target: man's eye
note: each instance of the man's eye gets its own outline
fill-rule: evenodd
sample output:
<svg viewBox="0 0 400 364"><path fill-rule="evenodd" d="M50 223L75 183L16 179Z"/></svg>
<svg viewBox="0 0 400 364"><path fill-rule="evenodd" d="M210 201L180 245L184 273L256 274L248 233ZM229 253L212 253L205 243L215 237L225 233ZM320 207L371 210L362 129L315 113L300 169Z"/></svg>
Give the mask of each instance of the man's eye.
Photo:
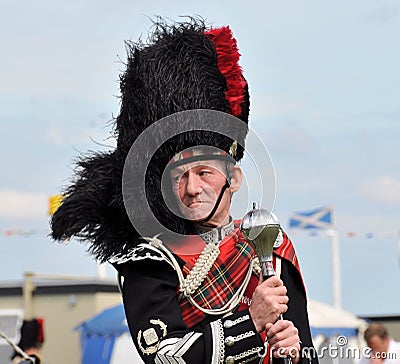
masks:
<svg viewBox="0 0 400 364"><path fill-rule="evenodd" d="M208 176L212 173L211 172L207 170L203 170L201 171L200 172L200 176Z"/></svg>

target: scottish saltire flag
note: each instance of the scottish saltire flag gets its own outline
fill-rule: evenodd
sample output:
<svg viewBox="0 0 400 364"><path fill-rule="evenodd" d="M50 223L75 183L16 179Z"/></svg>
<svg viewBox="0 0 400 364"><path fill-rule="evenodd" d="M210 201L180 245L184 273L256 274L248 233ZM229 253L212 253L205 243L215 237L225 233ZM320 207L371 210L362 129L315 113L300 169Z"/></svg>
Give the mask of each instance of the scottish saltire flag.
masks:
<svg viewBox="0 0 400 364"><path fill-rule="evenodd" d="M333 213L332 207L328 206L308 211L295 212L289 221L289 228L310 229L328 229L332 227Z"/></svg>

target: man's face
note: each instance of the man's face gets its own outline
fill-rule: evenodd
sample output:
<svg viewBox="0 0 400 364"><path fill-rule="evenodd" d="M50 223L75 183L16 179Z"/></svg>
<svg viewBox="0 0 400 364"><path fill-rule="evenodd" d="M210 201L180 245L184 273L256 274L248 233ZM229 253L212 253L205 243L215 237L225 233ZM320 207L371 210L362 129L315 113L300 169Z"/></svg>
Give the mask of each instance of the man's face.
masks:
<svg viewBox="0 0 400 364"><path fill-rule="evenodd" d="M188 163L177 167L171 170L171 176L174 193L178 200L179 208L185 218L198 223L208 217L214 207L222 189L226 182L226 163L218 160L205 160ZM225 191L217 209L214 215L206 224L212 226L218 226L229 222L229 216L231 196L232 191L229 186Z"/></svg>
<svg viewBox="0 0 400 364"><path fill-rule="evenodd" d="M367 344L372 350L375 353L379 352L380 353L387 352L389 344L389 337L382 338L377 335L375 335L371 337Z"/></svg>

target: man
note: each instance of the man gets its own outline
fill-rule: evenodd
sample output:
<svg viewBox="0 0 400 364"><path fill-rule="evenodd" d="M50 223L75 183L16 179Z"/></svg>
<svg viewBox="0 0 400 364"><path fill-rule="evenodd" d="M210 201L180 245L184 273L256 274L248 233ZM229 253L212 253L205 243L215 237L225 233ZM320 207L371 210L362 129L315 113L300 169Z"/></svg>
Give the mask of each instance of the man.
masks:
<svg viewBox="0 0 400 364"><path fill-rule="evenodd" d="M300 344L297 328L288 320L276 321L279 315L288 311L286 289L279 278L271 278L258 285L258 276L252 272L251 260L255 259L254 253L244 240L239 229L230 218L230 204L233 194L241 187L242 169L234 163L234 159L224 152L195 147L176 155L166 168L170 176L173 190L181 213L194 224L198 235L190 236L178 242L164 240L162 235L154 244L140 244L140 248L129 254L112 260L124 278L122 290L127 317L131 332L146 362L153 362L152 353L156 362L166 362L179 358L188 363L207 363L222 360L233 363L245 359L259 360L265 354L262 333L266 332L271 350L277 357L292 354L294 363L299 360ZM225 296L225 306L232 301L228 291L234 289L234 285L213 282L226 279L223 274L216 273L223 265L231 277L237 279L238 290L252 298L252 305L238 303L221 311L214 294ZM186 252L195 246L199 247L199 253ZM233 265L243 265L242 271L234 271ZM210 246L218 253L206 255ZM177 273L181 270L187 275L182 280ZM246 254L237 254L242 249L247 249ZM169 254L166 245L175 255ZM209 298L205 291L212 291ZM176 294L182 292L181 297ZM180 353L175 352L180 348Z"/></svg>
<svg viewBox="0 0 400 364"><path fill-rule="evenodd" d="M400 343L394 341L390 336L385 326L379 323L371 323L368 327L364 333L364 338L367 344L371 349L370 355L367 357L363 357L360 364L365 364L400 363Z"/></svg>
<svg viewBox="0 0 400 364"><path fill-rule="evenodd" d="M92 242L90 249L98 259L111 261L121 276L121 289L128 323L134 343L145 363L231 363L268 361L270 357L291 356L295 364L299 361L309 362L299 354L301 347L312 346L307 314L305 292L293 247L283 231L275 250L277 264L281 265L281 278L273 277L263 282L259 277L256 254L242 236L238 224L230 215L230 205L233 194L241 187L242 172L237 162L243 157L249 110L248 87L238 63L239 55L236 44L229 28L207 29L202 21L192 19L187 23L168 25L158 24L149 45L131 45L126 72L121 78L122 106L116 122L117 149L109 153L100 153L81 161L76 181L66 191L63 203L52 218L53 238L61 240L76 236ZM170 122L169 118L182 119L182 124L192 126L186 129ZM151 138L135 149L149 130L154 130ZM145 180L145 191L139 188L140 177ZM266 337L270 348L265 350ZM285 319L277 321L282 313Z"/></svg>
<svg viewBox="0 0 400 364"><path fill-rule="evenodd" d="M14 352L11 359L13 364L38 364L42 363L41 348L44 342L44 320L41 318L36 318L29 320L24 320L20 332L21 336L19 342L17 346L27 355L33 359L29 360L23 358L19 352Z"/></svg>

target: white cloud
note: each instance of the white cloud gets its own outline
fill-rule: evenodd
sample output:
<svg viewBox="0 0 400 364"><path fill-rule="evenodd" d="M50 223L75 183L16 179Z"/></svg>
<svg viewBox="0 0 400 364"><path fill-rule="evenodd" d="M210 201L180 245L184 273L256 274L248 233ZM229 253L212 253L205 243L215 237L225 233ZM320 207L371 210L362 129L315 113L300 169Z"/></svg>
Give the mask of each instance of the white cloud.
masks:
<svg viewBox="0 0 400 364"><path fill-rule="evenodd" d="M0 192L0 218L10 220L38 220L46 217L48 208L48 197L45 193L23 192L13 190L3 189Z"/></svg>
<svg viewBox="0 0 400 364"><path fill-rule="evenodd" d="M265 116L270 117L295 112L306 109L306 105L303 101L291 100L282 100L275 97L269 94L255 93L253 94L251 102L252 102L251 111L252 116L256 118L265 118Z"/></svg>
<svg viewBox="0 0 400 364"><path fill-rule="evenodd" d="M393 177L387 175L383 175L376 178L370 181L365 182L361 190L363 196L371 200L379 202L388 203L400 203L400 180Z"/></svg>
<svg viewBox="0 0 400 364"><path fill-rule="evenodd" d="M371 232L376 236L381 238L388 237L394 238L393 237L397 236L398 220L398 216L393 216L385 214L380 211L373 212L369 211L365 213L353 213L344 211L345 207L341 206L335 209L335 227L344 235L348 232L355 232L358 237L365 237L366 234Z"/></svg>
<svg viewBox="0 0 400 364"><path fill-rule="evenodd" d="M59 145L63 144L63 140L64 140L61 130L57 128L53 127L52 127L48 129L47 134L50 141L54 144Z"/></svg>
<svg viewBox="0 0 400 364"><path fill-rule="evenodd" d="M92 143L93 141L99 145L112 148L116 146L116 140L111 135L110 131L112 127L92 127L92 121L90 127L80 128L68 128L63 126L61 127L52 127L48 128L46 134L47 138L52 144L60 146L66 146L88 144ZM98 118L93 121L93 123L99 123Z"/></svg>
<svg viewBox="0 0 400 364"><path fill-rule="evenodd" d="M304 153L308 154L312 152L316 147L312 134L306 130L300 128L295 126L285 126L278 129L274 129L265 135L266 143L272 151L280 153L294 154L298 155L298 153L304 154Z"/></svg>
<svg viewBox="0 0 400 364"><path fill-rule="evenodd" d="M368 14L365 18L366 21L373 22L378 22L382 23L396 18L398 15L398 8L394 5L386 5L386 4L380 6Z"/></svg>

